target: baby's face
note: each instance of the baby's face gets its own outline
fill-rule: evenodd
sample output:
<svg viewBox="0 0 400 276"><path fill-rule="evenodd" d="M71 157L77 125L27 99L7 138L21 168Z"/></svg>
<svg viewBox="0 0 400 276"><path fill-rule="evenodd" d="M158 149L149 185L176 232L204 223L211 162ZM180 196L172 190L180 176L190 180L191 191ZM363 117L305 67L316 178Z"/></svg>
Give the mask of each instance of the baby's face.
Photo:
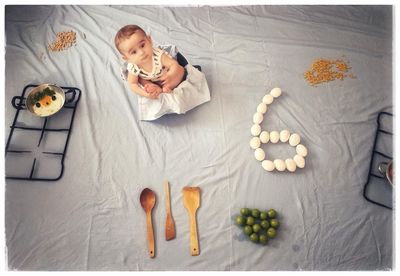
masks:
<svg viewBox="0 0 400 276"><path fill-rule="evenodd" d="M127 61L138 65L139 66L146 63L150 60L152 60L153 51L152 48L152 41L147 35L140 31L133 34L128 38L124 40L120 43L119 47L123 55L123 59L127 60Z"/></svg>

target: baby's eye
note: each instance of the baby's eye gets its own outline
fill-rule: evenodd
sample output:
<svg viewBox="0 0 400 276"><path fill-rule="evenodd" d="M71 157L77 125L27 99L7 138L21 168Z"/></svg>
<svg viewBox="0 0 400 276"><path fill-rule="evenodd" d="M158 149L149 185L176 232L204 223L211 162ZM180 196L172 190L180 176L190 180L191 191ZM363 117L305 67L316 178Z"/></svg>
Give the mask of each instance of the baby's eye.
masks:
<svg viewBox="0 0 400 276"><path fill-rule="evenodd" d="M136 51L133 51L132 54L136 54Z"/></svg>
<svg viewBox="0 0 400 276"><path fill-rule="evenodd" d="M141 48L144 48L145 44L143 43L141 46Z"/></svg>

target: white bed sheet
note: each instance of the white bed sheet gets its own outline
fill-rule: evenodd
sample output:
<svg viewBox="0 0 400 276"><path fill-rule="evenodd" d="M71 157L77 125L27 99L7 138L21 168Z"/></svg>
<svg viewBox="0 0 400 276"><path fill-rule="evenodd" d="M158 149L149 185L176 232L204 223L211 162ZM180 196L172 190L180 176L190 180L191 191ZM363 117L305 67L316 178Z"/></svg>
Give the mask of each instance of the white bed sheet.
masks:
<svg viewBox="0 0 400 276"><path fill-rule="evenodd" d="M10 102L27 84L48 82L81 88L82 92L67 152L63 177L57 182L40 182L6 180L5 218L8 267L12 270L390 270L393 266L393 211L368 203L361 194L367 178L378 112L392 110L392 6L247 6L225 7L99 6L7 6L5 10L6 52L5 103L5 120L6 140L15 111ZM137 98L119 77L120 58L113 45L115 31L127 24L138 24L148 31L157 44L175 44L192 63L201 65L211 90L211 101L183 115L168 115L153 122L138 121ZM263 122L267 130L287 129L300 134L309 151L305 168L295 173L268 173L262 169L249 146L252 117L264 94L275 86L282 87L283 95L272 104ZM262 209L275 208L281 216L282 225L277 238L265 248L243 240L232 218L243 206ZM302 76L317 57L339 58L344 55L349 61L356 79L332 82L313 89ZM183 205L181 189L187 185L199 186L202 191L201 206L197 215L201 255L190 257L188 217ZM145 215L139 203L140 192L147 186L156 192L158 202L153 212L156 244L156 258L150 259L147 254ZM165 204L162 180L170 180L172 210L177 229L176 240L164 241ZM46 47L59 31L77 31L77 45L63 52L48 52ZM277 145L266 150L273 158L293 156L291 147Z"/></svg>

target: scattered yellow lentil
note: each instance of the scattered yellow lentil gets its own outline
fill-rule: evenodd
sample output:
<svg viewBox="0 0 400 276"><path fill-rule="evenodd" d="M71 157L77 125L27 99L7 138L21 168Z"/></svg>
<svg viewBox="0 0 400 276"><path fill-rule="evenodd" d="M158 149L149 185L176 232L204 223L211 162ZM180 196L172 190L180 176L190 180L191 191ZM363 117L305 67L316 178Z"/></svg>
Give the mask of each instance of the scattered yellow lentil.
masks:
<svg viewBox="0 0 400 276"><path fill-rule="evenodd" d="M314 60L310 70L308 70L304 73L304 77L310 85L315 86L319 84L324 82L328 82L336 80L342 80L347 77L352 78L357 78L352 74L347 74L351 68L348 64L348 61L341 59L332 60L321 58Z"/></svg>
<svg viewBox="0 0 400 276"><path fill-rule="evenodd" d="M72 31L65 31L57 33L57 36L55 41L51 44L47 46L48 50L53 51L61 51L69 48L75 45L76 45L76 34L75 32L71 30Z"/></svg>

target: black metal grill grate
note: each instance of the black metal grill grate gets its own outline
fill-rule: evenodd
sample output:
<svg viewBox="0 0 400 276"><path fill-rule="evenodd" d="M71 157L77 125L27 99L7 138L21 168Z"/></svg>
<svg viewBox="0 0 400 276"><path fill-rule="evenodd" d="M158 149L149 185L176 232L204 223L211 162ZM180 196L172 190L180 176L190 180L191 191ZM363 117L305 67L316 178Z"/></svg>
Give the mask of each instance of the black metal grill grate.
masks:
<svg viewBox="0 0 400 276"><path fill-rule="evenodd" d="M27 110L25 103L26 99L25 95L27 91L33 89L39 85L29 84L24 88L21 96L15 96L12 100L12 104L16 111L15 115L8 138L5 151L6 175L6 179L49 181L54 181L58 180L62 177L64 170L64 161L74 120L76 109L81 96L81 89L74 87L61 87L65 94L65 103L62 109L55 114L49 117L36 117Z"/></svg>
<svg viewBox="0 0 400 276"><path fill-rule="evenodd" d="M369 171L368 175L368 179L364 186L363 196L367 201L392 210L393 202L393 187L385 177L385 176L378 172L378 166L380 162L385 162L387 163L393 160L393 114L386 112L380 112L377 119L377 129L374 142L373 150L371 158Z"/></svg>

